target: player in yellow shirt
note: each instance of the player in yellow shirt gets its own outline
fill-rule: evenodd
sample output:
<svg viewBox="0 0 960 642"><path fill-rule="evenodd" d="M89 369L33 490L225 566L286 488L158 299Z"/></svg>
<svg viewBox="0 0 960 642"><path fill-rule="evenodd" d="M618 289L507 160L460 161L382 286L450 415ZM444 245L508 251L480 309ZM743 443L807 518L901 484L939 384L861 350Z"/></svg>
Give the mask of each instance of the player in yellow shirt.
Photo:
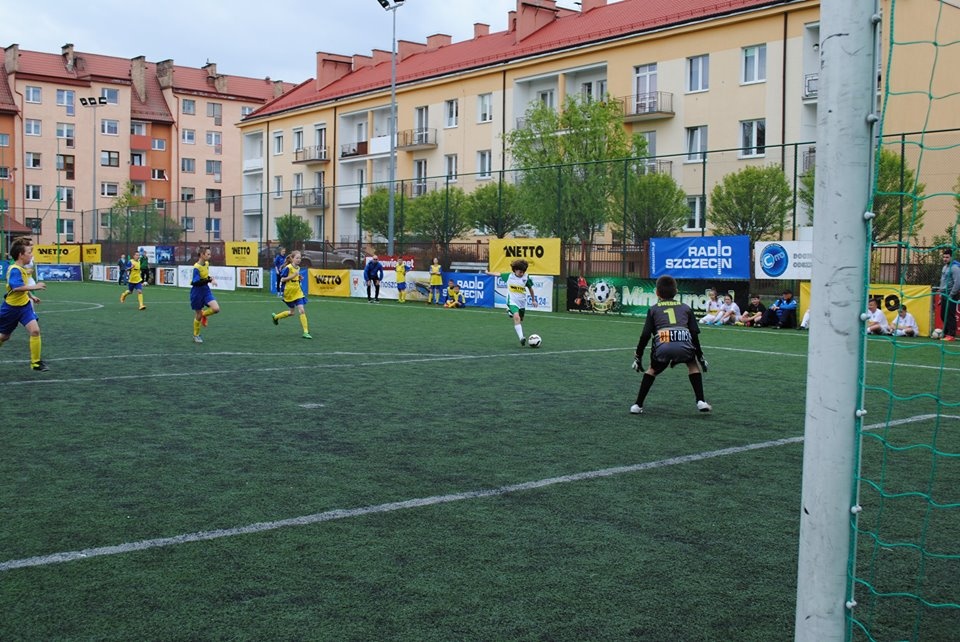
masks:
<svg viewBox="0 0 960 642"><path fill-rule="evenodd" d="M447 299L444 305L447 308L460 308L465 307L465 295L460 291L460 287L458 284L454 284L452 288L448 288L448 292Z"/></svg>
<svg viewBox="0 0 960 642"><path fill-rule="evenodd" d="M45 289L45 283L31 283L27 266L33 261L33 249L31 240L22 238L14 241L9 253L15 262L10 266L7 277L6 290L0 312L0 347L8 340L19 323L25 327L29 335L30 360L32 370L40 372L50 370L41 357L41 337L38 319L33 307L33 303L40 303L40 299L34 296L31 292Z"/></svg>
<svg viewBox="0 0 960 642"><path fill-rule="evenodd" d="M442 282L442 268L439 262L438 258L434 258L429 270L430 275L429 280L430 291L428 295L427 305L435 302L438 306L441 302Z"/></svg>
<svg viewBox="0 0 960 642"><path fill-rule="evenodd" d="M398 302L403 304L406 300L406 291L407 287L406 282L406 265L402 257L398 257L396 263L396 282L398 294Z"/></svg>
<svg viewBox="0 0 960 642"><path fill-rule="evenodd" d="M216 284L215 279L209 275L209 259L212 253L208 246L199 247L198 261L194 264L191 282L191 290L190 297L191 307L195 314L193 325L193 342L198 343L204 343L200 333L201 326L207 326L207 320L209 316L220 312L220 307L213 294L209 284Z"/></svg>
<svg viewBox="0 0 960 642"><path fill-rule="evenodd" d="M140 252L135 250L131 259L126 261L125 268L129 271L128 284L128 290L120 295L120 302L124 303L127 296L136 290L139 307L141 311L146 309L143 298L143 279L140 264Z"/></svg>
<svg viewBox="0 0 960 642"><path fill-rule="evenodd" d="M287 255L284 266L280 269L280 282L283 287L283 300L289 309L285 311L271 315L274 325L278 325L280 319L287 318L293 314L295 308L299 314L299 318L303 331L303 339L312 339L308 326L308 320L303 307L307 300L302 289L300 267L302 256L300 251L296 250Z"/></svg>

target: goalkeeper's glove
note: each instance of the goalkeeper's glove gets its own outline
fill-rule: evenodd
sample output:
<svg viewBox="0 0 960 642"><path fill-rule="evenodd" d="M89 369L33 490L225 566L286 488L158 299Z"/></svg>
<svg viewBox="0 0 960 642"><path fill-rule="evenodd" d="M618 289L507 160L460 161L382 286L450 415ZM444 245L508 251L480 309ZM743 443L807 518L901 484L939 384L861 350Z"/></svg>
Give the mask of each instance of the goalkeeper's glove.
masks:
<svg viewBox="0 0 960 642"><path fill-rule="evenodd" d="M703 355L699 355L697 358L702 373L707 373L708 369L708 363Z"/></svg>
<svg viewBox="0 0 960 642"><path fill-rule="evenodd" d="M644 371L645 369L643 365L642 356L640 355L635 355L632 365L633 370L639 373Z"/></svg>

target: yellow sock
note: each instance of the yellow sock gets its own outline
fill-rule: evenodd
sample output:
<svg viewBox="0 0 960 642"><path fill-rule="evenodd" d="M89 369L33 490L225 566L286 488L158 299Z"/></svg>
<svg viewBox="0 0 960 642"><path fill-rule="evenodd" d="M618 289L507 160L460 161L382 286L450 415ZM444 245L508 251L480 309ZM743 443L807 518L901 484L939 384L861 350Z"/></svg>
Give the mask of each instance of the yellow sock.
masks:
<svg viewBox="0 0 960 642"><path fill-rule="evenodd" d="M309 333L308 326L308 320L306 314L301 314L299 317L300 323L304 332L305 333Z"/></svg>
<svg viewBox="0 0 960 642"><path fill-rule="evenodd" d="M207 308L203 310L202 315L203 316L207 317L213 315L214 311L210 308Z"/></svg>
<svg viewBox="0 0 960 642"><path fill-rule="evenodd" d="M193 324L193 332L194 336L198 336L200 333L201 323L198 319L194 319Z"/></svg>
<svg viewBox="0 0 960 642"><path fill-rule="evenodd" d="M124 302L127 295L129 291L122 293L120 298L122 303L123 302Z"/></svg>
<svg viewBox="0 0 960 642"><path fill-rule="evenodd" d="M29 336L29 342L31 359L31 363L35 364L41 360L41 335Z"/></svg>
<svg viewBox="0 0 960 642"><path fill-rule="evenodd" d="M285 310L285 311L278 313L275 315L278 320L281 319L291 316L292 312L289 310Z"/></svg>
<svg viewBox="0 0 960 642"><path fill-rule="evenodd" d="M139 293L137 294L139 306L143 307L143 296L141 292L137 292Z"/></svg>

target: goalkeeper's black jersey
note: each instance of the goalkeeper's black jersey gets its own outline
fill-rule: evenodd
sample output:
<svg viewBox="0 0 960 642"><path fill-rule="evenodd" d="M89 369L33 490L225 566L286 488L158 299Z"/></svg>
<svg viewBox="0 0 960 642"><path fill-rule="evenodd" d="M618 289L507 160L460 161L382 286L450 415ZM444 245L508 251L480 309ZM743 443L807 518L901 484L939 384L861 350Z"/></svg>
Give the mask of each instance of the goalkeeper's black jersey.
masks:
<svg viewBox="0 0 960 642"><path fill-rule="evenodd" d="M663 361L671 360L701 353L698 338L699 326L690 307L686 304L670 300L659 302L648 310L645 325L636 350L636 355L642 355L648 342L653 337L652 358Z"/></svg>

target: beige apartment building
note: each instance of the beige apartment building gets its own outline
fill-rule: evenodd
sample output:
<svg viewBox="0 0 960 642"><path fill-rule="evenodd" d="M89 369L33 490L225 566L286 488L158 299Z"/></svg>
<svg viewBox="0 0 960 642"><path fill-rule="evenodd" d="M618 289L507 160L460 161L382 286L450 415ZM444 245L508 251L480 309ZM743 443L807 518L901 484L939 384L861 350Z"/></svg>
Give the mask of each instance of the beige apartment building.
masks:
<svg viewBox="0 0 960 642"><path fill-rule="evenodd" d="M517 0L516 10L509 12L506 31L491 33L489 25L475 24L473 38L456 44L445 34L430 35L424 44L400 39L396 46L396 179L406 198L454 184L469 192L511 166L503 135L519 125L532 100L559 108L568 95L621 101L625 128L646 138L655 171L669 172L687 193L691 212L684 234L711 233L705 215L710 189L726 174L751 164L779 164L790 177L813 165L818 114L819 32L820 6L817 0L678 0L670 2L583 0L579 12L561 8L552 0ZM276 238L273 220L292 211L310 222L316 238L339 243L358 240L358 212L362 194L388 183L390 165L391 49L349 56L317 52L315 77L242 119L243 193L267 195L247 198L243 208L243 238ZM883 107L887 133L960 127L960 109L946 99L930 111L923 96L907 93L882 101L887 74L878 54L878 114ZM935 79L931 49L907 50L888 72L892 91L924 69L923 88L937 86L941 96L949 96L948 59L958 62L953 50L941 51ZM929 39L936 33L958 33L958 9L945 16L934 1L916 3L898 17L898 30ZM926 235L941 233L956 215L952 202L928 200ZM928 192L951 190L958 170L943 157L939 170L922 173ZM917 148L907 144L905 152L912 163L918 160ZM808 221L801 207L791 233Z"/></svg>
<svg viewBox="0 0 960 642"><path fill-rule="evenodd" d="M126 59L78 51L68 43L59 54L21 50L15 43L4 49L4 74L0 75L0 184L6 204L2 228L13 234L29 230L42 242L87 242L105 238L111 206L130 180L143 204L152 204L175 225L183 226L185 240L233 240L240 192L242 188L241 140L236 125L244 116L293 87L290 83L222 74L212 62L201 68L178 66L171 59L152 64L141 57Z"/></svg>

